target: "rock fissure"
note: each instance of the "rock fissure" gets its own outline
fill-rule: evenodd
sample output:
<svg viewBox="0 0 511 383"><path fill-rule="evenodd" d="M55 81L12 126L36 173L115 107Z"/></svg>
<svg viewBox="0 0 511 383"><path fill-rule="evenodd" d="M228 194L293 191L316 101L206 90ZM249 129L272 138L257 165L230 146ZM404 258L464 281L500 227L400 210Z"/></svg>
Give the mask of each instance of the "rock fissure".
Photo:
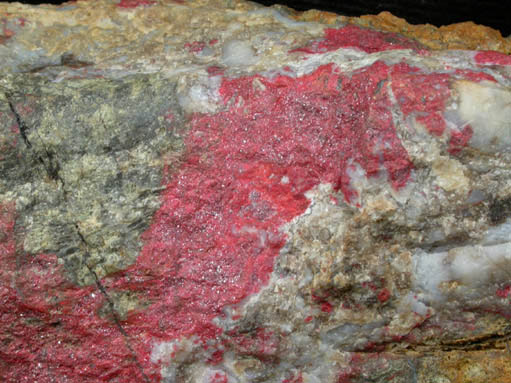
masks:
<svg viewBox="0 0 511 383"><path fill-rule="evenodd" d="M423 344L425 343L409 344L404 349L399 349L399 343L391 343L383 346L381 351L389 352L393 354L405 354L410 353L426 355L436 354L439 352L448 352L463 351L467 352L472 351L500 351L504 350L510 353L509 346L509 342L511 339L511 331L506 331L508 332L497 334L489 334L482 336L469 339L457 340L452 342L435 344ZM361 350L356 352L369 353L375 353L372 350L366 351Z"/></svg>
<svg viewBox="0 0 511 383"><path fill-rule="evenodd" d="M127 347L132 355L133 361L137 366L145 382L149 383L150 381L149 377L145 373L136 353L131 344L129 334L125 330L122 325L121 321L117 312L113 301L107 290L103 285L98 277L96 273L90 266L86 264L86 266L90 273L94 278L95 285L100 293L103 295L107 303L109 309L109 313L114 321L115 325L118 330L122 335ZM77 223L74 224L77 234L82 244L85 248L85 253L88 254L89 250L89 245L80 231L79 227Z"/></svg>
<svg viewBox="0 0 511 383"><path fill-rule="evenodd" d="M118 330L122 335L127 347L131 354L133 361L136 365L145 382L151 382L150 378L145 374L143 367L139 360L135 351L132 346L129 335L125 330L122 325L121 321L117 312L113 301L106 289L102 284L100 280L94 270L87 265L88 270L94 277L96 286L100 292L105 298L107 302L109 309L111 315L116 326ZM80 236L83 241L83 237L80 234Z"/></svg>
<svg viewBox="0 0 511 383"><path fill-rule="evenodd" d="M62 183L64 187L64 180L59 176L60 165L54 153L48 150L37 130L38 129L32 129L38 137L41 144L44 155L40 155L35 149L28 137L29 128L15 108L12 100L12 96L7 96L8 104L11 111L14 115L18 126L19 131L23 141L29 150L33 150L38 160L44 168L47 174L53 181Z"/></svg>
<svg viewBox="0 0 511 383"><path fill-rule="evenodd" d="M11 100L11 97L6 95L7 101L8 99L8 104L11 111L14 115L19 128L20 134L23 140L23 141L28 148L32 148L32 145L28 139L27 134L28 127L26 125L17 112Z"/></svg>

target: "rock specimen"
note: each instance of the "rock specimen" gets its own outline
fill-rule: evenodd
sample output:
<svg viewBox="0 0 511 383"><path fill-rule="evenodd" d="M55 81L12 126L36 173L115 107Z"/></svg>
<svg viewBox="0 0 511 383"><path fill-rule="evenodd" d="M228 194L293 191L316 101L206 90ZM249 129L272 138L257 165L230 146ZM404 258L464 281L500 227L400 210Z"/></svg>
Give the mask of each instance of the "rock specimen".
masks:
<svg viewBox="0 0 511 383"><path fill-rule="evenodd" d="M0 376L3 382L150 382L407 383L510 382L511 374L509 342L511 310L511 72L510 41L499 36L480 43L479 50L433 50L452 46L441 30L413 28L400 35L384 28L390 17L352 19L317 13L296 14L282 7L266 8L239 1L199 1L97 0L53 6L0 5ZM469 34L453 42L458 49L474 47ZM483 27L464 26L478 36Z"/></svg>

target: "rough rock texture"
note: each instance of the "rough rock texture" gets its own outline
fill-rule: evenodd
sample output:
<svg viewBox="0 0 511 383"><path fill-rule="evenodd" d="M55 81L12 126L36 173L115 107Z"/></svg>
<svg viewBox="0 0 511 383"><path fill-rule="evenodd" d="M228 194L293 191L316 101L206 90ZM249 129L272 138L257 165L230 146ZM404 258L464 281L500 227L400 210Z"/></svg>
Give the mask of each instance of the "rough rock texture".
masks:
<svg viewBox="0 0 511 383"><path fill-rule="evenodd" d="M68 3L58 7L0 3L0 378L6 382L183 382L218 383L251 382L308 383L474 383L511 381L511 319L511 72L510 41L488 28L467 24L437 29L425 26L412 27L388 14L357 19L316 12L298 14L284 7L264 8L247 2L122 0L118 3L103 0Z"/></svg>
<svg viewBox="0 0 511 383"><path fill-rule="evenodd" d="M338 21L352 23L364 27L368 27L391 32L400 33L407 37L415 39L431 49L460 49L483 50L494 50L509 54L511 53L511 37L503 38L500 32L496 30L483 25L478 25L472 22L464 22L438 27L429 24L423 25L412 25L408 23L403 19L395 16L388 12L382 12L377 15L365 15L358 18L341 16L334 14L322 12L315 10L305 12L294 15L297 20L310 21L319 21L329 24L334 23Z"/></svg>

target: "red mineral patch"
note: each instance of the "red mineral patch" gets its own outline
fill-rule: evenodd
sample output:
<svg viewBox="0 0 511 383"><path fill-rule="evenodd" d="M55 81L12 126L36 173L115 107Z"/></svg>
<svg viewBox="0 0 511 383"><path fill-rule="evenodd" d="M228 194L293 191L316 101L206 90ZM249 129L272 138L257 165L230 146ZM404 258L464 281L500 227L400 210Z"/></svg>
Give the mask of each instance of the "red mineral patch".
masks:
<svg viewBox="0 0 511 383"><path fill-rule="evenodd" d="M321 304L321 311L327 313L331 313L333 309L333 307L329 302L325 302Z"/></svg>
<svg viewBox="0 0 511 383"><path fill-rule="evenodd" d="M144 246L136 262L126 270L100 281L108 292L129 292L139 298L145 308L131 311L120 324L130 343L128 347L123 334L110 317L98 315L108 303L95 287L77 288L61 278L63 272L54 255L23 256L21 264L12 239L2 246L2 263L5 267L2 282L3 340L13 345L2 356L10 366L6 380L12 383L25 376L20 372L40 361L45 366L36 377L41 383L51 382L49 372L70 382L113 380L128 382L142 381L139 365L152 381L158 381L159 367L151 362L151 351L156 342L192 337L209 353L211 365L221 361L224 347L233 347L263 358L278 348L279 336L263 328L250 335L233 335L229 342L212 320L224 316L225 307L239 304L268 283L275 259L287 238L280 230L283 225L304 212L310 204L304 194L319 183L331 183L351 203L358 194L351 186L350 172L355 167L361 168L368 178L386 175L393 188L400 189L406 185L413 166L396 133L391 114L388 87L390 76L396 73L404 84L413 84L404 71L378 62L346 76L332 65L323 66L311 73L297 78L281 75L271 79L257 75L223 80L220 92L226 105L225 110L213 115L197 114L190 119L191 127L185 139L186 151L179 168L164 176L166 187L161 196L161 207L155 214L151 226L143 235ZM402 90L404 110L415 110L411 103L418 102L410 91ZM426 96L432 105L443 106L443 98L426 87ZM6 228L15 227L10 213L0 218ZM42 328L46 338L29 343ZM30 327L25 317L35 318L40 327ZM18 328L14 337L9 329L11 322ZM429 113L432 106L418 106L419 110ZM12 275L19 275L14 287L10 279ZM131 351L137 355L139 366L133 359ZM8 229L7 239L13 237L12 229ZM443 78L432 77L442 85Z"/></svg>
<svg viewBox="0 0 511 383"><path fill-rule="evenodd" d="M224 70L222 67L218 66L210 66L206 69L207 71L207 73L211 76L215 76L222 75L224 74Z"/></svg>
<svg viewBox="0 0 511 383"><path fill-rule="evenodd" d="M427 129L431 132L443 131L445 127L445 122L441 116L431 116L431 114L440 113L445 110L446 103L451 94L449 86L450 78L449 74L424 74L420 72L419 68L412 67L404 63L393 66L392 77L392 88L396 99L400 106L405 118L412 114L420 115L426 124Z"/></svg>
<svg viewBox="0 0 511 383"><path fill-rule="evenodd" d="M2 24L0 35L0 44L4 44L5 43L15 34L14 31L13 31L6 26L7 24L7 20L5 19L3 19L1 20Z"/></svg>
<svg viewBox="0 0 511 383"><path fill-rule="evenodd" d="M384 288L380 290L377 296L378 300L382 303L386 302L390 297L391 295L390 291L386 288Z"/></svg>
<svg viewBox="0 0 511 383"><path fill-rule="evenodd" d="M464 70L458 69L454 72L458 75L461 75L463 78L468 80L474 82L486 81L497 82L495 78L487 73L468 70Z"/></svg>
<svg viewBox="0 0 511 383"><path fill-rule="evenodd" d="M476 53L474 58L476 63L482 65L511 65L511 56L500 52L492 51L481 51Z"/></svg>
<svg viewBox="0 0 511 383"><path fill-rule="evenodd" d="M0 380L7 383L32 382L46 383L57 382L84 383L94 381L121 381L128 382L143 381L140 371L123 337L111 319L98 317L97 313L107 302L95 287L80 288L72 285L64 279L62 266L58 264L56 256L50 254L28 255L16 247L15 228L15 204L0 204L0 345Z"/></svg>
<svg viewBox="0 0 511 383"><path fill-rule="evenodd" d="M416 121L424 125L429 133L433 135L439 136L443 135L446 129L446 123L443 115L448 101L451 96L450 84L451 78L450 74L426 73L422 73L419 68L412 67L404 63L393 66L392 77L392 88L397 101L405 118L411 116L415 117ZM448 150L451 154L455 154L461 151L468 143L472 135L472 128L468 125L456 129L452 129L448 132L449 136ZM456 74L473 81L492 80L494 77L488 77L483 73L468 71L455 71Z"/></svg>
<svg viewBox="0 0 511 383"><path fill-rule="evenodd" d="M453 130L451 133L451 137L449 141L449 145L448 152L454 155L460 152L468 143L472 137L473 133L473 129L470 125L466 125L461 128L461 130Z"/></svg>
<svg viewBox="0 0 511 383"><path fill-rule="evenodd" d="M212 375L209 383L228 383L228 377L224 374L226 373L221 373L217 372L213 376Z"/></svg>
<svg viewBox="0 0 511 383"><path fill-rule="evenodd" d="M416 117L416 121L424 125L430 134L437 136L441 136L445 130L446 124L444 119L440 112L433 112L423 115L419 115Z"/></svg>
<svg viewBox="0 0 511 383"><path fill-rule="evenodd" d="M154 340L168 340L194 336L205 346L222 335L222 330L213 324L213 318L222 317L225 307L240 303L268 282L274 261L286 239L279 227L305 211L309 204L304 193L322 182L330 182L343 192L347 201L351 201L357 194L350 186L349 168L356 164L364 170L368 177L375 177L385 170L392 185L397 189L405 185L410 175L412 165L396 134L392 121L386 83L391 68L379 62L347 76L341 75L333 65L322 66L312 73L298 78L280 76L270 79L259 76L224 79L220 92L228 107L225 111L212 115L195 114L191 120L191 128L186 139L186 153L181 167L173 176L162 195L161 208L155 215L151 226L143 236L145 244L135 264L125 271L103 281L107 289L126 290L139 294L149 303L147 309L131 313L122 325L126 332L139 340L135 347L148 370L152 368L149 356ZM267 346L266 335L259 333L257 338L237 343L239 347L250 342Z"/></svg>
<svg viewBox="0 0 511 383"><path fill-rule="evenodd" d="M348 25L338 29L328 28L324 30L325 36L323 40L313 43L305 47L293 50L290 52L303 52L311 54L319 53L323 53L336 50L340 48L353 48L361 50L367 53L372 53L389 50L402 49L411 49L419 52L423 47L417 42L395 33L374 31L353 25Z"/></svg>
<svg viewBox="0 0 511 383"><path fill-rule="evenodd" d="M232 346L238 354L256 357L260 359L265 359L270 358L276 355L280 344L280 338L278 334L263 328L259 328L249 334L245 334L234 331L229 332L230 340Z"/></svg>
<svg viewBox="0 0 511 383"><path fill-rule="evenodd" d="M20 29L24 27L27 22L27 20L22 17L12 18L11 19L5 18L0 18L0 44L4 44L17 33ZM1 16L9 16L8 12Z"/></svg>
<svg viewBox="0 0 511 383"><path fill-rule="evenodd" d="M206 44L205 42L201 41L196 41L189 43L189 42L184 44L184 48L185 48L191 53L198 53L202 51L205 48Z"/></svg>
<svg viewBox="0 0 511 383"><path fill-rule="evenodd" d="M142 6L148 6L152 5L156 3L156 1L148 0L121 0L118 4L117 2L117 7L128 9L136 8Z"/></svg>
<svg viewBox="0 0 511 383"><path fill-rule="evenodd" d="M502 298L506 298L509 296L511 296L511 285L508 285L501 289L497 289L496 294L498 297Z"/></svg>

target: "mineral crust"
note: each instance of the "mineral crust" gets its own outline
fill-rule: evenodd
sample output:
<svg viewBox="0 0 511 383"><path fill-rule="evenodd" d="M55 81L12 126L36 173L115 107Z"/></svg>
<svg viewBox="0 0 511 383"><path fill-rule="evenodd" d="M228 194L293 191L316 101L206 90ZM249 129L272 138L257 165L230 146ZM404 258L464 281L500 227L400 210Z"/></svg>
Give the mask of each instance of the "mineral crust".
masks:
<svg viewBox="0 0 511 383"><path fill-rule="evenodd" d="M66 3L60 6L0 4L0 381L8 383L162 382L167 383L478 383L511 381L511 164L511 73L510 40L489 28L467 24L447 27L411 26L389 14L351 18L313 11L301 14L283 7L266 8L244 1L92 0Z"/></svg>

